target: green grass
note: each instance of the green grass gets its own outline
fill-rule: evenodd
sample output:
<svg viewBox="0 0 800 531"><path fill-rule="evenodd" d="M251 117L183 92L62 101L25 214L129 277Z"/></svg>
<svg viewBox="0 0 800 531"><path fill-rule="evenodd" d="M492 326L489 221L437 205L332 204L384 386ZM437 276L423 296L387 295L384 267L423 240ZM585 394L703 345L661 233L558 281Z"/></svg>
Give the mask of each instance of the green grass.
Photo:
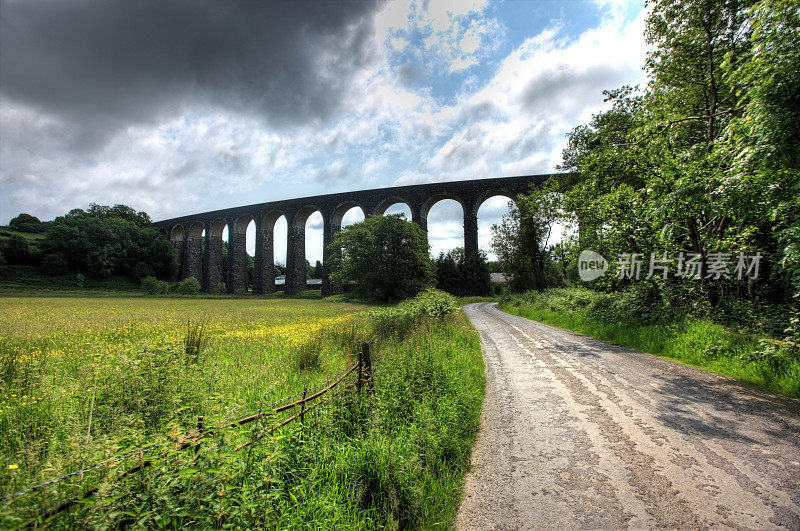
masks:
<svg viewBox="0 0 800 531"><path fill-rule="evenodd" d="M5 317L0 323L0 490L6 494L152 440L165 440L193 427L199 414L210 425L249 414L275 399L318 384L351 364L360 340L372 339L375 374L374 392L352 403L333 403L318 415L316 428L291 425L246 451L234 453L231 448L268 424L259 424L208 440L197 457L191 452L157 456L152 467L125 479L118 477L135 459L0 505L0 527L13 526L97 484L102 491L89 504L73 507L50 523L59 528L138 525L148 527L327 527L334 523L347 528L448 528L460 499L460 485L478 423L484 386L482 357L477 335L461 314L421 319L391 337L377 336L372 324L377 312L355 304L301 299L5 296L0 298ZM202 321L207 332L205 349L198 325Z"/></svg>
<svg viewBox="0 0 800 531"><path fill-rule="evenodd" d="M593 292L585 289L573 288L550 290L542 294L530 294L504 301L500 306L504 311L530 319L570 330L619 345L661 356L749 383L765 389L800 399L800 358L791 352L779 349L770 354L764 354L764 345L755 336L706 320L689 317L662 319L648 323L639 322L635 307L623 309L619 306L631 301L614 300L614 295Z"/></svg>
<svg viewBox="0 0 800 531"><path fill-rule="evenodd" d="M0 267L0 294L12 292L20 293L43 292L65 292L82 293L86 291L137 292L141 290L141 284L126 276L114 276L104 279L98 279L74 273L56 276L49 276L41 274L37 267L20 265L6 265Z"/></svg>
<svg viewBox="0 0 800 531"><path fill-rule="evenodd" d="M36 233L22 232L11 229L7 227L0 227L0 245L4 244L12 235L16 235L20 236L29 241L29 243L34 243L42 240L46 237L44 233Z"/></svg>

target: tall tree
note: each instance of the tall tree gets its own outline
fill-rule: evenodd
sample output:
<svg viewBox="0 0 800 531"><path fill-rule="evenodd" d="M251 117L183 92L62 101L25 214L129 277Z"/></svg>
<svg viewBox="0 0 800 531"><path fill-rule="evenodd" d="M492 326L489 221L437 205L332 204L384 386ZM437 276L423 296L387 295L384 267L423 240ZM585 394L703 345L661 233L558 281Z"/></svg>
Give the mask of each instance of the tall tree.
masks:
<svg viewBox="0 0 800 531"><path fill-rule="evenodd" d="M401 215L370 216L360 222L352 224L335 234L331 247L331 279L342 284L354 283L354 292L357 296L370 300L392 300L405 299L413 296L434 284L434 268L429 256L429 246L426 232L416 224L408 221Z"/></svg>

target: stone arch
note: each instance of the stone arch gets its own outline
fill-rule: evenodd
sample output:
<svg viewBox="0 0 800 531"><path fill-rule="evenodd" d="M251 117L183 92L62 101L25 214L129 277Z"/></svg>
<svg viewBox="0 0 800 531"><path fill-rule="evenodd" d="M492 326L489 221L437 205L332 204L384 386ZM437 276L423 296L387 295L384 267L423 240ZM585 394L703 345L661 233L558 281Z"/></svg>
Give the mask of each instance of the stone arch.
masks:
<svg viewBox="0 0 800 531"><path fill-rule="evenodd" d="M252 221L254 220L254 216L248 214L244 214L235 219L233 226L233 232L237 234L242 235L246 234L247 228Z"/></svg>
<svg viewBox="0 0 800 531"><path fill-rule="evenodd" d="M221 239L223 232L227 225L227 221L221 218L218 218L210 223L209 232L211 237L217 237Z"/></svg>
<svg viewBox="0 0 800 531"><path fill-rule="evenodd" d="M228 291L234 293L246 293L248 286L248 278L247 271L248 257L246 249L246 235L249 224L254 221L254 217L250 213L245 213L234 219L229 225L228 258L228 274L227 283Z"/></svg>
<svg viewBox="0 0 800 531"><path fill-rule="evenodd" d="M463 214L466 215L467 213L464 202L461 198L453 194L447 193L440 193L426 199L423 203L420 209L420 216L421 226L424 222L424 227L427 227L427 220L430 210L435 204L440 202L440 201L449 199L455 201L461 205Z"/></svg>
<svg viewBox="0 0 800 531"><path fill-rule="evenodd" d="M490 190L482 193L478 196L473 205L474 213L476 216L482 204L487 200L496 197L504 197L508 198L512 202L516 203L516 195L507 190L498 189L494 190Z"/></svg>
<svg viewBox="0 0 800 531"><path fill-rule="evenodd" d="M303 230L305 229L305 225L307 220L310 215L318 211L321 212L321 208L314 204L310 204L304 206L298 210L291 222L291 227L296 229L299 228Z"/></svg>
<svg viewBox="0 0 800 531"><path fill-rule="evenodd" d="M306 241L306 222L312 214L319 211L323 218L323 238L324 236L324 227L329 221L319 206L315 204L307 204L298 209L291 220L287 219L288 229L287 254L287 268L285 288L285 292L289 294L298 293L306 289L306 253L305 249Z"/></svg>
<svg viewBox="0 0 800 531"><path fill-rule="evenodd" d="M337 205L330 219L330 225L334 232L340 230L343 217L344 217L347 212L354 208L359 208L366 218L367 210L363 205L355 201L346 201Z"/></svg>
<svg viewBox="0 0 800 531"><path fill-rule="evenodd" d="M183 242L185 238L185 234L186 232L182 224L177 224L172 227L169 236L170 241L174 243L179 242Z"/></svg>
<svg viewBox="0 0 800 531"><path fill-rule="evenodd" d="M409 210L413 212L410 201L402 197L398 196L389 196L380 202L376 207L374 213L377 215L384 215L387 209L392 206L399 203L406 204L409 208Z"/></svg>
<svg viewBox="0 0 800 531"><path fill-rule="evenodd" d="M491 258L490 243L491 226L497 219L496 217L487 222L485 217L481 220L480 211L481 207L489 200L502 197L516 204L516 195L506 190L498 189L500 190L489 190L478 195L472 206L475 223L475 242L476 250L480 251L481 247L486 251L486 255ZM504 208L503 212L508 212ZM486 216L486 210L483 215Z"/></svg>
<svg viewBox="0 0 800 531"><path fill-rule="evenodd" d="M282 218L286 219L286 215L283 211L276 209L259 214L256 219L255 258L253 280L253 293L258 294L271 293L275 291L275 239L274 230L277 221Z"/></svg>
<svg viewBox="0 0 800 531"><path fill-rule="evenodd" d="M204 224L200 221L195 221L190 227L188 232L188 236L190 240L201 239L203 235L205 229Z"/></svg>
<svg viewBox="0 0 800 531"><path fill-rule="evenodd" d="M282 217L286 218L286 214L280 210L272 210L262 215L262 231L269 231L271 232L274 228L276 222Z"/></svg>
<svg viewBox="0 0 800 531"><path fill-rule="evenodd" d="M169 239L169 234L167 230L163 227L159 227L159 231L162 235L164 238Z"/></svg>

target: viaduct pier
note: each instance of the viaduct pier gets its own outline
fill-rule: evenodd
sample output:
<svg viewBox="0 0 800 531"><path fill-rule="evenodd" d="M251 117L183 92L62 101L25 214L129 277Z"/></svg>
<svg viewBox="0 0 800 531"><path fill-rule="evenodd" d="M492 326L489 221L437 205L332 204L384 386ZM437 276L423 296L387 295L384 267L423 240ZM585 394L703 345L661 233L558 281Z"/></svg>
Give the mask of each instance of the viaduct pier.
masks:
<svg viewBox="0 0 800 531"><path fill-rule="evenodd" d="M336 232L340 230L343 216L353 207L360 207L365 216L383 215L390 206L400 203L408 205L412 220L427 231L427 216L432 206L441 200L454 199L463 209L464 231L464 249L467 254L478 251L478 210L483 202L490 197L503 196L512 200L548 179L551 174L443 182L373 189L276 201L194 214L155 222L155 226L170 240L178 252L180 267L180 280L192 276L200 281L204 291L214 291L220 282L224 282L228 292L242 292L248 289L246 242L247 227L251 222L255 223L255 258L252 291L256 294L275 292L274 271L273 231L276 221L283 217L287 220L287 255L285 293L295 294L306 289L305 226L309 216L318 211L323 217L323 262L324 266L330 254L327 248ZM224 279L222 255L223 230L228 227L228 273ZM332 288L327 272L322 280L322 294L331 294Z"/></svg>

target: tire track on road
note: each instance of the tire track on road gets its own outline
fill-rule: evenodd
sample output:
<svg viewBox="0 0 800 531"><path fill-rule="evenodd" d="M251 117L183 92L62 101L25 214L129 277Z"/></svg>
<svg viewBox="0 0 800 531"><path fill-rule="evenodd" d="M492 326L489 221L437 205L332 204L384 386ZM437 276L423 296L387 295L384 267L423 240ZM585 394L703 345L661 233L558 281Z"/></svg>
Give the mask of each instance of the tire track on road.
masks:
<svg viewBox="0 0 800 531"><path fill-rule="evenodd" d="M487 364L487 387L482 427L473 457L474 468L465 480L465 496L455 524L463 529L506 529L560 527L677 527L800 528L800 408L796 401L752 391L709 373L503 313L490 304L469 305L464 309L481 336ZM509 449L499 453L492 443ZM480 502L487 495L492 503ZM495 477L495 468L505 472Z"/></svg>

